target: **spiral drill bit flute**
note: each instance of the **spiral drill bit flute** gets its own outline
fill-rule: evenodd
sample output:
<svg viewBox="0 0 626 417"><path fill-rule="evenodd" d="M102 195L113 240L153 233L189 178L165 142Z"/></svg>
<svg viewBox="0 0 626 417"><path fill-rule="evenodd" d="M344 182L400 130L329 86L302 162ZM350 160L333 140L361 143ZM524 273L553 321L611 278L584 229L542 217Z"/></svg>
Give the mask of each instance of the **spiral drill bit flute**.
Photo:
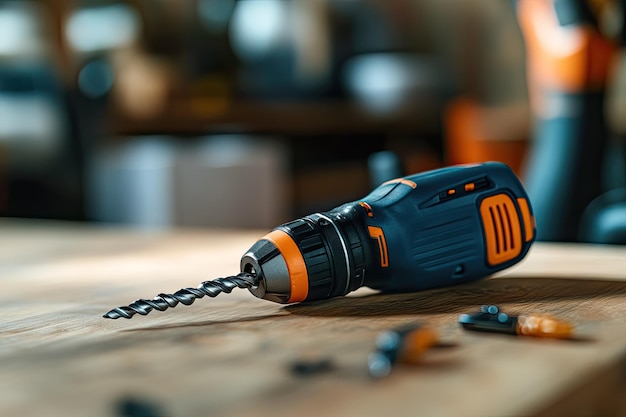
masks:
<svg viewBox="0 0 626 417"><path fill-rule="evenodd" d="M279 226L256 242L242 257L240 262L241 274L203 282L198 288L184 288L172 294L160 294L150 300L140 299L127 306L116 308L104 314L105 318L130 318L136 314L146 315L153 310L163 311L180 303L188 305L205 296L214 297L223 292L230 293L235 287L246 288L257 297L280 303L291 303L318 300L344 295L363 286L387 292L409 292L461 283L479 279L517 263L526 255L535 237L535 221L527 195L518 179L505 164L491 163L450 167L385 182L360 201L345 204L328 212L312 214Z"/></svg>
<svg viewBox="0 0 626 417"><path fill-rule="evenodd" d="M196 288L187 288L181 289L172 294L162 293L150 300L142 299L137 300L129 305L115 308L103 315L106 318L116 319L122 317L129 319L136 314L147 315L150 311L155 310L163 311L169 308L172 308L181 303L185 305L191 305L198 298L203 298L204 296L215 297L223 292L229 293L235 288L250 288L257 285L258 281L254 275L247 273L241 273L235 276L225 277L203 282Z"/></svg>

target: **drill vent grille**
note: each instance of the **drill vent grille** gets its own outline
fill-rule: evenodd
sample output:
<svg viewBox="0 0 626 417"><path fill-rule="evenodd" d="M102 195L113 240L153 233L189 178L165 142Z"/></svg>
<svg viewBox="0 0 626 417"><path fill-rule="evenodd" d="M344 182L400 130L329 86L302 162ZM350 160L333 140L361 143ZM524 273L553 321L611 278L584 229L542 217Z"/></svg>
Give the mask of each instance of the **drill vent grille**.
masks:
<svg viewBox="0 0 626 417"><path fill-rule="evenodd" d="M480 209L485 237L488 263L493 266L512 260L520 254L522 247L522 239L520 219L515 205L511 197L506 194L498 194L487 198L482 201Z"/></svg>

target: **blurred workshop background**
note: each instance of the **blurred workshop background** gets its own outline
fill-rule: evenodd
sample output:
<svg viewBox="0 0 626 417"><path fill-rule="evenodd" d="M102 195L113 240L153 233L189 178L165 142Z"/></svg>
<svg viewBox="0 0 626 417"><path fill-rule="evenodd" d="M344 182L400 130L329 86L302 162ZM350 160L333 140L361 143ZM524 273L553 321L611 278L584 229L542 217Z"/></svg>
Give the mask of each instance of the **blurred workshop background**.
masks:
<svg viewBox="0 0 626 417"><path fill-rule="evenodd" d="M290 219L363 197L372 187L387 179L451 164L496 160L507 162L528 185L542 240L626 243L626 162L621 145L626 131L626 69L620 64L625 10L622 0L77 0L15 1L0 0L0 216L73 220L126 225L143 228L194 227L271 227Z"/></svg>

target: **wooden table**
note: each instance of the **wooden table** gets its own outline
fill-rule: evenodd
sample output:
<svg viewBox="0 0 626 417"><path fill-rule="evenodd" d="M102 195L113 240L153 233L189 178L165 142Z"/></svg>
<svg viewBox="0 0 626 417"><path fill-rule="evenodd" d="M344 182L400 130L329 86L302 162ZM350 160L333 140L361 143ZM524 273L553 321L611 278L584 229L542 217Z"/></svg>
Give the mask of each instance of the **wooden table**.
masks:
<svg viewBox="0 0 626 417"><path fill-rule="evenodd" d="M460 286L410 294L380 295L364 289L351 296L308 305L284 306L255 298L246 291L236 290L231 294L128 320L104 320L101 315L114 306L236 272L241 254L264 232L214 231L137 232L58 223L4 221L0 221L0 416L126 416L134 407L148 416L498 416L625 416L626 408L626 247L536 244L525 262L494 278ZM457 324L458 314L475 310L485 303L497 304L510 313L548 313L572 321L577 327L577 339L565 341L464 332ZM418 321L434 326L441 334L442 346L428 352L420 365L396 367L388 378L377 381L368 377L365 363L378 333L393 326ZM293 374L290 367L294 360L331 360L331 370L307 376Z"/></svg>

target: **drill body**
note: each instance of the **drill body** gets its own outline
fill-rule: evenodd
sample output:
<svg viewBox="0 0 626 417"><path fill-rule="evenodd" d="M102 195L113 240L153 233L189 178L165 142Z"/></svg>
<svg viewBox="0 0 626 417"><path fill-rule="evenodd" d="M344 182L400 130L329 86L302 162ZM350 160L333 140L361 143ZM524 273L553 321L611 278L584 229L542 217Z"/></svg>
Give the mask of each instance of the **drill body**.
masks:
<svg viewBox="0 0 626 417"><path fill-rule="evenodd" d="M319 300L344 295L363 286L387 292L406 292L450 285L482 278L516 263L526 255L536 235L534 216L526 193L518 179L506 165L494 162L450 167L392 180L381 185L361 200L345 204L327 212L316 213L281 225L255 243L241 258L241 271L255 275L259 284L249 290L257 297L283 303Z"/></svg>

